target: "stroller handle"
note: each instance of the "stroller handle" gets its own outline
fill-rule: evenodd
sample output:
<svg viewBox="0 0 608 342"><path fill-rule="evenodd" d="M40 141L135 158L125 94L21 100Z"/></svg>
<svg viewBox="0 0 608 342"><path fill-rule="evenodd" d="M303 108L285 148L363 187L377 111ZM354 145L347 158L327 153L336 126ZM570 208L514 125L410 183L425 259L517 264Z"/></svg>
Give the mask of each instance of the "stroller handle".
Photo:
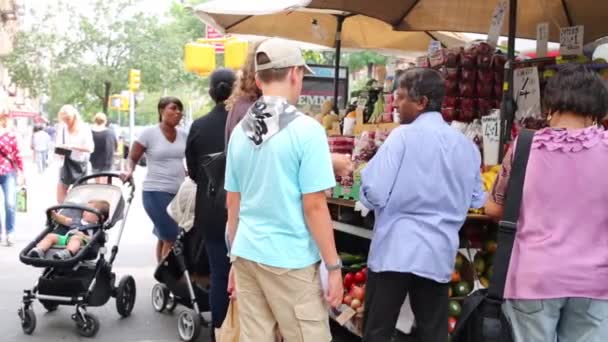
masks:
<svg viewBox="0 0 608 342"><path fill-rule="evenodd" d="M82 177L75 182L74 186L85 184L90 180L94 179L107 177L108 183L112 184L112 179L119 179L123 185L125 185L130 189L129 194L127 200L130 203L134 197L135 191L136 190L134 180L132 176L127 179L123 179L122 174L115 172L103 172L99 173L96 173Z"/></svg>

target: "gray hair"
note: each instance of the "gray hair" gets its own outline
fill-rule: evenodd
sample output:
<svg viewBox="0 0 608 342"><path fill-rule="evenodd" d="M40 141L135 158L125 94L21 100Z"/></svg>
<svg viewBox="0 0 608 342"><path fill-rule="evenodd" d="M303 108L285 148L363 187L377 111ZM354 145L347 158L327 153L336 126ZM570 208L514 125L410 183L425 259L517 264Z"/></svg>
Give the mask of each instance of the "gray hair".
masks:
<svg viewBox="0 0 608 342"><path fill-rule="evenodd" d="M406 89L411 100L418 101L423 97L427 97L428 101L425 111L440 111L445 93L444 80L441 74L436 70L429 68L410 68L405 70L399 78L398 84L400 88Z"/></svg>

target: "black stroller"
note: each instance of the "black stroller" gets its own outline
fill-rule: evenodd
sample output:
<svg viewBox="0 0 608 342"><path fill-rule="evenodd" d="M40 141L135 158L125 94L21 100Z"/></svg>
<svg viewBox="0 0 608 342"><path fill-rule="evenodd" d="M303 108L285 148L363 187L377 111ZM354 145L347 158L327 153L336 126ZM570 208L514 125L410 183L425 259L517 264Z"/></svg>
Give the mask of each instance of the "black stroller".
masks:
<svg viewBox="0 0 608 342"><path fill-rule="evenodd" d="M47 209L47 224L45 230L20 253L20 260L25 264L45 269L33 289L24 290L22 305L18 312L24 334L32 334L36 327L36 317L32 307L33 301L38 300L48 312L55 311L59 305L75 305L75 312L72 316L80 335L87 337L94 337L100 328L99 320L92 314L85 311L88 306L96 307L105 305L112 296L116 299L116 308L120 316L128 318L134 306L136 294L136 285L133 276L123 276L115 286L116 276L112 271L112 266L118 252L118 247L135 190L132 178L123 182L117 173L100 173L83 177L72 186L63 204ZM63 260L55 260L51 256L59 250L53 246L42 259L28 256L29 252L49 233L59 226L51 217L51 213L58 210L64 212L81 213L86 210L100 217L99 224L86 228L94 231L89 242L73 257ZM95 199L104 199L110 203L109 218L103 223L99 211L75 203L85 203ZM121 220L116 245L112 247L109 259L105 258L107 251L105 246L108 238L106 231L113 227ZM93 184L89 182L99 178L107 179L107 184ZM118 181L116 186L112 181Z"/></svg>
<svg viewBox="0 0 608 342"><path fill-rule="evenodd" d="M191 278L190 274L195 262L200 263L206 263L206 253L203 245L195 242L202 242L193 230L187 232L181 229L176 241L170 252L160 263L155 272L155 279L160 282L152 288L152 306L158 312L166 311L172 313L178 303L187 308L178 315L178 332L180 339L187 342L195 340L199 335L203 326L208 327L210 322L202 315L209 310L208 289L202 287ZM206 271L208 275L208 265Z"/></svg>

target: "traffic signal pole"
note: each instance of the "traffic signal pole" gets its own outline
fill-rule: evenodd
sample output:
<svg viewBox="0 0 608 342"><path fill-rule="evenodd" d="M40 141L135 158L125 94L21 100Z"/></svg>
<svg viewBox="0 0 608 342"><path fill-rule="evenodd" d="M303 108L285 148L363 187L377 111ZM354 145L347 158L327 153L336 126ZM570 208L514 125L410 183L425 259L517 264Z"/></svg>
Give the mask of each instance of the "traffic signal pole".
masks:
<svg viewBox="0 0 608 342"><path fill-rule="evenodd" d="M129 146L132 147L134 142L134 137L135 115L135 94L133 90L129 91Z"/></svg>

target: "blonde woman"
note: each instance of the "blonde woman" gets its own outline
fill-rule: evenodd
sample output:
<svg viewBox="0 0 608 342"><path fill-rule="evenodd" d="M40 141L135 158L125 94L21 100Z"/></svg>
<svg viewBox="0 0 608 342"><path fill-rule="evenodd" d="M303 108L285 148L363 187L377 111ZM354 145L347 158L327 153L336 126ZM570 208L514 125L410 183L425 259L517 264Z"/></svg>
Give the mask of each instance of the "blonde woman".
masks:
<svg viewBox="0 0 608 342"><path fill-rule="evenodd" d="M63 156L63 163L60 170L60 177L57 188L57 199L58 203L62 203L67 193L68 188L80 178L86 175L90 156L94 149L94 144L91 130L88 125L82 121L79 113L76 108L70 105L65 105L58 111L58 117L61 123L56 135L56 153Z"/></svg>
<svg viewBox="0 0 608 342"><path fill-rule="evenodd" d="M3 192L3 196L5 215L4 229L0 230L5 245L10 247L11 243L10 238L14 230L15 222L17 185L17 178L22 176L23 170L23 163L17 141L17 136L8 128L9 118L8 114L5 109L0 112L0 186ZM3 227L2 223L0 223L0 227Z"/></svg>
<svg viewBox="0 0 608 342"><path fill-rule="evenodd" d="M94 125L92 126L92 130L94 145L94 150L90 157L91 165L94 173L108 172L112 170L114 154L117 148L117 140L114 132L107 127L107 116L103 113L97 113L94 118Z"/></svg>

